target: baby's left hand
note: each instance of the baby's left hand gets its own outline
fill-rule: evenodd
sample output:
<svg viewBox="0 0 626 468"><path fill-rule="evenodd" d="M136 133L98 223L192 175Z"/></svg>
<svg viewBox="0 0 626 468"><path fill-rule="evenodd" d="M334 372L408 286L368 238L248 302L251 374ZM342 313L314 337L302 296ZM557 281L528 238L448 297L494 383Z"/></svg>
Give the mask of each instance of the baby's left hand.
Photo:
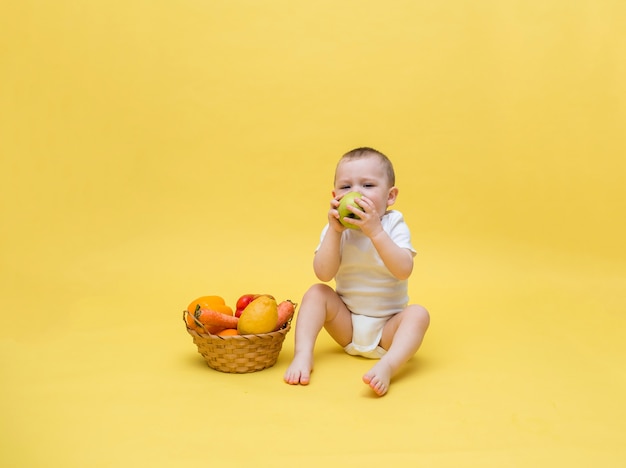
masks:
<svg viewBox="0 0 626 468"><path fill-rule="evenodd" d="M354 203L358 205L364 211L355 210L353 211L360 219L351 219L350 223L358 226L367 237L372 238L382 231L381 217L382 215L378 213L374 204L370 199L365 196L355 199Z"/></svg>

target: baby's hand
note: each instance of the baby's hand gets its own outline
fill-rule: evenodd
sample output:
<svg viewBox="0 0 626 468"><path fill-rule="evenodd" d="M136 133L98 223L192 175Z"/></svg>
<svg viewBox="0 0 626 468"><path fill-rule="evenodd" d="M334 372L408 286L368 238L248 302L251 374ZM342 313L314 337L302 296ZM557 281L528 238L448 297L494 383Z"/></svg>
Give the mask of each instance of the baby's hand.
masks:
<svg viewBox="0 0 626 468"><path fill-rule="evenodd" d="M338 210L339 203L340 203L338 199L332 198L330 204L331 207L328 213L328 219L330 228L331 228L338 232L342 232L347 228L339 221L340 217Z"/></svg>
<svg viewBox="0 0 626 468"><path fill-rule="evenodd" d="M361 211L350 210L356 213L359 218L350 220L351 223L359 227L364 234L368 237L371 238L375 236L383 230L381 222L381 214L378 213L374 204L370 199L365 196L355 199L355 203L363 210Z"/></svg>

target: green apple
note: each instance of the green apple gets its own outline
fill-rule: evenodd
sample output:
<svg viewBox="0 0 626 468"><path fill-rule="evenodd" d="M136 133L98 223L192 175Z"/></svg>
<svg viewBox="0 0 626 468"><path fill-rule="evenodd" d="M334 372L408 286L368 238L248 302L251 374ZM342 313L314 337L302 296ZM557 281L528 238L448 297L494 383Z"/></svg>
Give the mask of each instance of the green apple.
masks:
<svg viewBox="0 0 626 468"><path fill-rule="evenodd" d="M348 206L351 206L357 209L362 211L361 208L353 201L357 198L361 198L361 194L357 192L349 192L342 197L339 205L337 209L340 217L339 220L345 227L353 229L357 229L359 227L343 219L345 218L360 219L357 215L348 210Z"/></svg>

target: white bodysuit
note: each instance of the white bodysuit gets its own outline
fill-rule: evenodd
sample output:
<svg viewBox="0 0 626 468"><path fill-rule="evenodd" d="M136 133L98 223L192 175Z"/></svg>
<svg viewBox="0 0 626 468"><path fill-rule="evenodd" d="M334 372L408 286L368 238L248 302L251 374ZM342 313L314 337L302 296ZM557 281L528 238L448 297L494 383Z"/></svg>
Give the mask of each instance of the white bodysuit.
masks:
<svg viewBox="0 0 626 468"><path fill-rule="evenodd" d="M408 302L408 281L395 278L389 271L378 254L370 239L357 229L346 229L342 234L340 249L341 260L339 269L335 277L337 292L352 313L353 331L353 341L344 348L347 353L372 358L380 358L386 351L379 346L383 328L389 318L404 309ZM408 249L413 255L417 254L411 243L410 232L400 211L390 210L384 214L381 220L383 229L399 247ZM322 240L330 226L326 224L321 236Z"/></svg>

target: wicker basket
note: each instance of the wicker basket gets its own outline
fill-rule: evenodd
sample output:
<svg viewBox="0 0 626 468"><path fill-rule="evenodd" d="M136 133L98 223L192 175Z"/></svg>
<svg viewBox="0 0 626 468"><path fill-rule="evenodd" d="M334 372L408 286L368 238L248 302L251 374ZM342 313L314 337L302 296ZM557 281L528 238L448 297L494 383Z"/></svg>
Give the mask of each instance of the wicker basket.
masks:
<svg viewBox="0 0 626 468"><path fill-rule="evenodd" d="M264 334L221 336L210 334L199 334L195 330L187 329L198 349L199 353L203 356L209 367L216 370L227 373L249 373L259 371L273 366L276 362L286 335L291 327L289 321L280 330ZM186 310L182 318L185 320Z"/></svg>

